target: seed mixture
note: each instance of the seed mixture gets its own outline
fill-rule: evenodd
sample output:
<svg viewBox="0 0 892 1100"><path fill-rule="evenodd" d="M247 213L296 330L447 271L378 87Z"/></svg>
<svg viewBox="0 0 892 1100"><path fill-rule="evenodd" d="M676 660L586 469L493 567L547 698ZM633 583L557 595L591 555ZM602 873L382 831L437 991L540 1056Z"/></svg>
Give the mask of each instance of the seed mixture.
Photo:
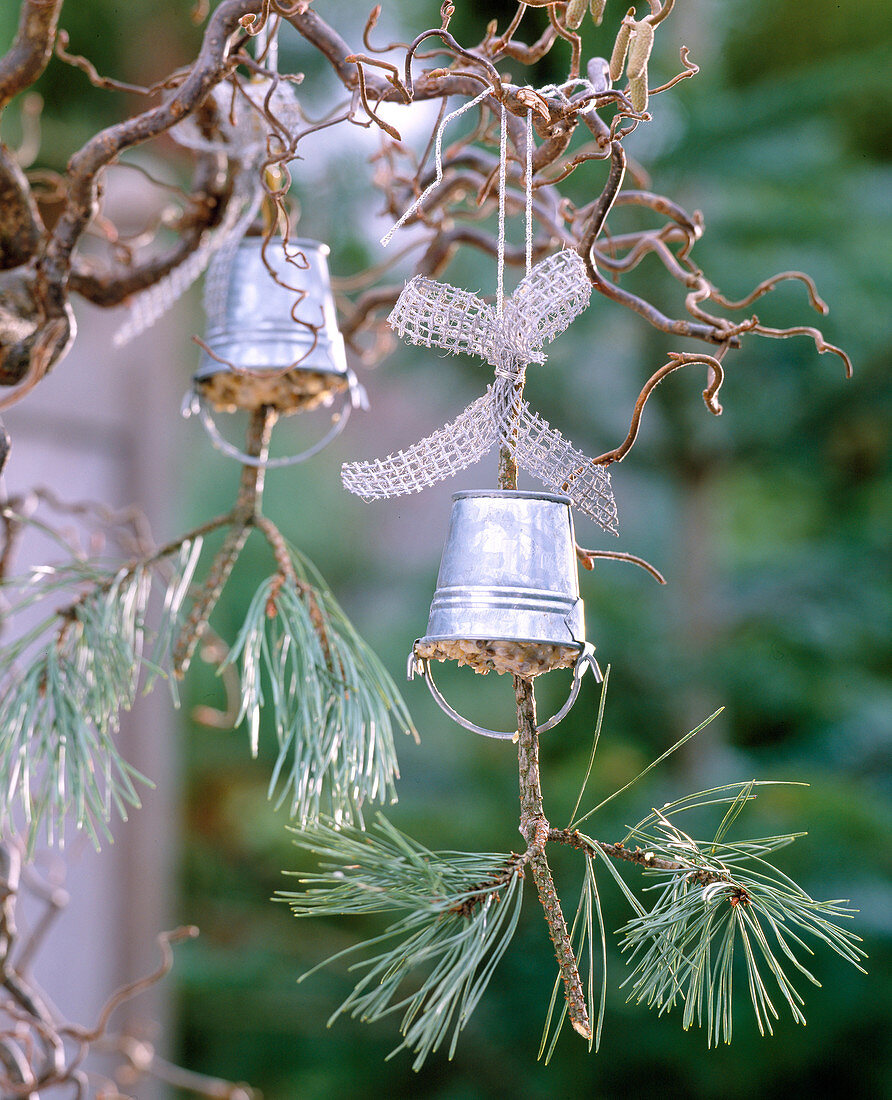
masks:
<svg viewBox="0 0 892 1100"><path fill-rule="evenodd" d="M579 655L579 646L556 644L542 644L509 640L451 640L445 641L416 642L414 651L417 657L438 661L453 660L460 665L467 665L482 675L492 671L511 674L529 679L556 668L573 667Z"/></svg>
<svg viewBox="0 0 892 1100"><path fill-rule="evenodd" d="M239 409L253 411L263 406L271 406L283 416L331 404L335 395L347 389L347 379L341 375L297 368L281 374L270 371L235 372L224 370L199 380L195 384L198 391L217 412L232 413Z"/></svg>

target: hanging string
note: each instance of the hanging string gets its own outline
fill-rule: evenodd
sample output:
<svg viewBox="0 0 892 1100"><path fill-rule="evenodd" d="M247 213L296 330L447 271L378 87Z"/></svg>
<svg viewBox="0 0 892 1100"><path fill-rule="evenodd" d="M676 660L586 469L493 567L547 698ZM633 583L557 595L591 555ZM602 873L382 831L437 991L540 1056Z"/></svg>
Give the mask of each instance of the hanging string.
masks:
<svg viewBox="0 0 892 1100"><path fill-rule="evenodd" d="M447 124L478 104L492 92L488 86L483 92L443 118L438 126L435 143L435 178L415 200L391 228L380 240L381 245L386 247L395 233L421 205L431 192L437 188L443 179L442 148L443 134Z"/></svg>
<svg viewBox="0 0 892 1100"><path fill-rule="evenodd" d="M497 312L500 317L503 313L504 293L505 239L506 176L507 162L507 116L505 106L502 102L500 116L500 140L499 163L498 202L498 250L497 273Z"/></svg>
<svg viewBox="0 0 892 1100"><path fill-rule="evenodd" d="M526 137L525 226L526 258L526 275L530 275L532 264L532 242L533 238L532 217L532 158L533 138L532 107L527 114Z"/></svg>

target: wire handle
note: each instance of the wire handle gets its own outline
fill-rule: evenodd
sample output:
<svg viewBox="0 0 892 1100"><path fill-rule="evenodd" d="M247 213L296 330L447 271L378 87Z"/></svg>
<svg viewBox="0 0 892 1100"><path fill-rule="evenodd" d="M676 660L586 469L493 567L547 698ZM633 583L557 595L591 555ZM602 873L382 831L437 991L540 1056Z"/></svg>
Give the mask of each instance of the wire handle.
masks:
<svg viewBox="0 0 892 1100"><path fill-rule="evenodd" d="M423 676L434 699L445 713L455 722L468 730L494 739L513 740L517 737L517 731L504 732L492 730L475 724L458 713L446 700L435 683L430 665L430 659L417 657L413 649L408 658L407 678L412 681L417 673ZM568 699L557 713L544 723L536 727L537 733L546 732L558 724L570 710L578 697L582 678L586 670L591 667L597 683L602 682L603 677L594 654L594 648L591 643L585 642L575 664L572 686Z"/></svg>
<svg viewBox="0 0 892 1100"><path fill-rule="evenodd" d="M322 450L344 430L352 409L368 409L368 398L365 390L349 367L346 373L348 386L340 412L334 417L332 426L323 438L306 450L293 456L265 460L248 455L223 437L203 396L195 390L188 392L182 405L182 415L187 418L198 415L215 448L244 465L272 469L291 466L307 460Z"/></svg>

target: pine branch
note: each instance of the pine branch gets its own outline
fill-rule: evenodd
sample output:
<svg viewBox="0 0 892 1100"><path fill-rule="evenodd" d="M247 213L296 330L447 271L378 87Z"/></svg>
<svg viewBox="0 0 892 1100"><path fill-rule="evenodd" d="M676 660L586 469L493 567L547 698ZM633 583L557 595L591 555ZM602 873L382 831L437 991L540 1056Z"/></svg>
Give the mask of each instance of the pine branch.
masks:
<svg viewBox="0 0 892 1100"><path fill-rule="evenodd" d="M803 935L815 938L862 971L860 938L835 922L854 913L840 901L818 902L770 863L768 857L803 834L789 834L730 843L723 840L730 827L754 795L755 781L718 788L737 791L716 797L717 790L699 792L651 814L631 830L629 836L646 847L640 862L648 875L659 879L657 900L648 911L637 905L636 916L620 930L632 972L624 984L631 987L630 999L667 1013L680 1000L684 1002L683 1027L705 1026L709 1045L731 1041L734 952L743 957L749 993L760 1034L773 1033L772 1019L780 1018L768 987L775 987L796 1022L805 1023L802 998L793 982L796 972L817 987L821 983L801 960L802 953L814 954ZM695 841L670 819L670 814L717 803L729 806L711 841ZM583 845L606 861L617 847L582 838Z"/></svg>
<svg viewBox="0 0 892 1100"><path fill-rule="evenodd" d="M258 754L262 709L269 708L279 748L270 783L270 795L302 825L324 813L344 822L361 821L362 806L368 801L396 801L394 782L399 774L393 735L395 725L418 737L397 688L375 654L358 635L311 564L290 547L289 577L276 574L258 588L224 666L240 665L243 702L238 722L247 720L252 754Z"/></svg>
<svg viewBox="0 0 892 1100"><path fill-rule="evenodd" d="M449 1036L449 1057L514 933L521 910L523 856L429 851L379 815L368 833L323 821L294 832L297 846L321 860L318 872L295 872L304 890L278 893L298 917L368 913L394 913L393 921L382 935L351 947L319 965L358 953L366 956L350 968L364 972L351 993L329 1021L329 1026L343 1013L371 1022L402 1011L400 1030L404 1038L394 1052L406 1048L417 1054L412 1067L417 1071ZM414 992L404 987L410 976L419 982Z"/></svg>
<svg viewBox="0 0 892 1100"><path fill-rule="evenodd" d="M569 937L574 956L585 970L584 992L588 1018L596 1020L594 1031L589 1035L589 1049L599 1050L606 1005L606 979L607 973L606 932L592 860L587 858L581 896ZM552 1028L554 1013L562 981L560 973L555 981L543 1031L538 1057L548 1064L553 1054L564 1023L568 1016L568 1006L565 998L557 1024ZM597 914L600 945L600 961L601 973L599 1001L596 1012L594 997L594 974L595 970L593 912Z"/></svg>
<svg viewBox="0 0 892 1100"><path fill-rule="evenodd" d="M121 712L131 708L136 698L142 665L149 666L148 686L163 673L169 646L201 548L200 540L184 543L169 563L170 575L164 579L165 602L152 656L145 658L149 604L159 574L146 562L112 572L82 561L38 569L30 578L7 581L6 588L23 593L13 608L14 612L64 594L70 602L0 650L0 771L6 782L0 793L0 822L9 827L21 813L31 845L42 828L49 843L64 842L65 820L71 814L76 829L88 832L97 848L114 811L126 820L128 808L140 806L136 784L152 785L120 756L115 743Z"/></svg>
<svg viewBox="0 0 892 1100"><path fill-rule="evenodd" d="M520 831L528 845L528 855L538 894L553 945L564 989L571 1024L578 1033L591 1042L592 1034L589 1016L579 974L577 961L545 851L549 827L543 808L539 771L535 705L531 682L515 676L518 722L518 752L520 771L521 810Z"/></svg>

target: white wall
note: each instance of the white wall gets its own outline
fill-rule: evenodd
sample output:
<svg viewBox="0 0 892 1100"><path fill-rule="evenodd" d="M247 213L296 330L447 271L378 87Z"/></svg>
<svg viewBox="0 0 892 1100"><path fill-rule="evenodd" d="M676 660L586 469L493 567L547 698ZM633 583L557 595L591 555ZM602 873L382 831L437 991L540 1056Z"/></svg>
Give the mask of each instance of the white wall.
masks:
<svg viewBox="0 0 892 1100"><path fill-rule="evenodd" d="M170 489L177 466L170 440L181 441L179 402L192 359L191 346L177 321L166 320L123 350L112 349L111 338L123 311L104 311L75 302L80 332L72 352L28 398L3 416L13 445L5 477L5 495L44 485L65 501L94 500L119 508L133 503L145 511L157 540L171 535ZM65 887L71 899L36 961L35 974L61 1012L72 1021L91 1027L110 992L158 967L156 934L172 925L170 885L177 814L176 756L172 739L173 715L169 696L163 684L150 696L139 700L133 712L123 716L120 738L121 755L156 783L156 790L144 790L142 809L133 812L129 822L114 824L115 843L96 853L88 840L77 838L64 852ZM116 1012L112 1027L131 1029L153 1040L165 1015L165 991L162 985ZM23 572L40 561L50 548L32 535L23 540L14 571ZM137 1089L140 1099L161 1094L144 1083ZM58 858L44 853L38 861L44 868L58 864Z"/></svg>

